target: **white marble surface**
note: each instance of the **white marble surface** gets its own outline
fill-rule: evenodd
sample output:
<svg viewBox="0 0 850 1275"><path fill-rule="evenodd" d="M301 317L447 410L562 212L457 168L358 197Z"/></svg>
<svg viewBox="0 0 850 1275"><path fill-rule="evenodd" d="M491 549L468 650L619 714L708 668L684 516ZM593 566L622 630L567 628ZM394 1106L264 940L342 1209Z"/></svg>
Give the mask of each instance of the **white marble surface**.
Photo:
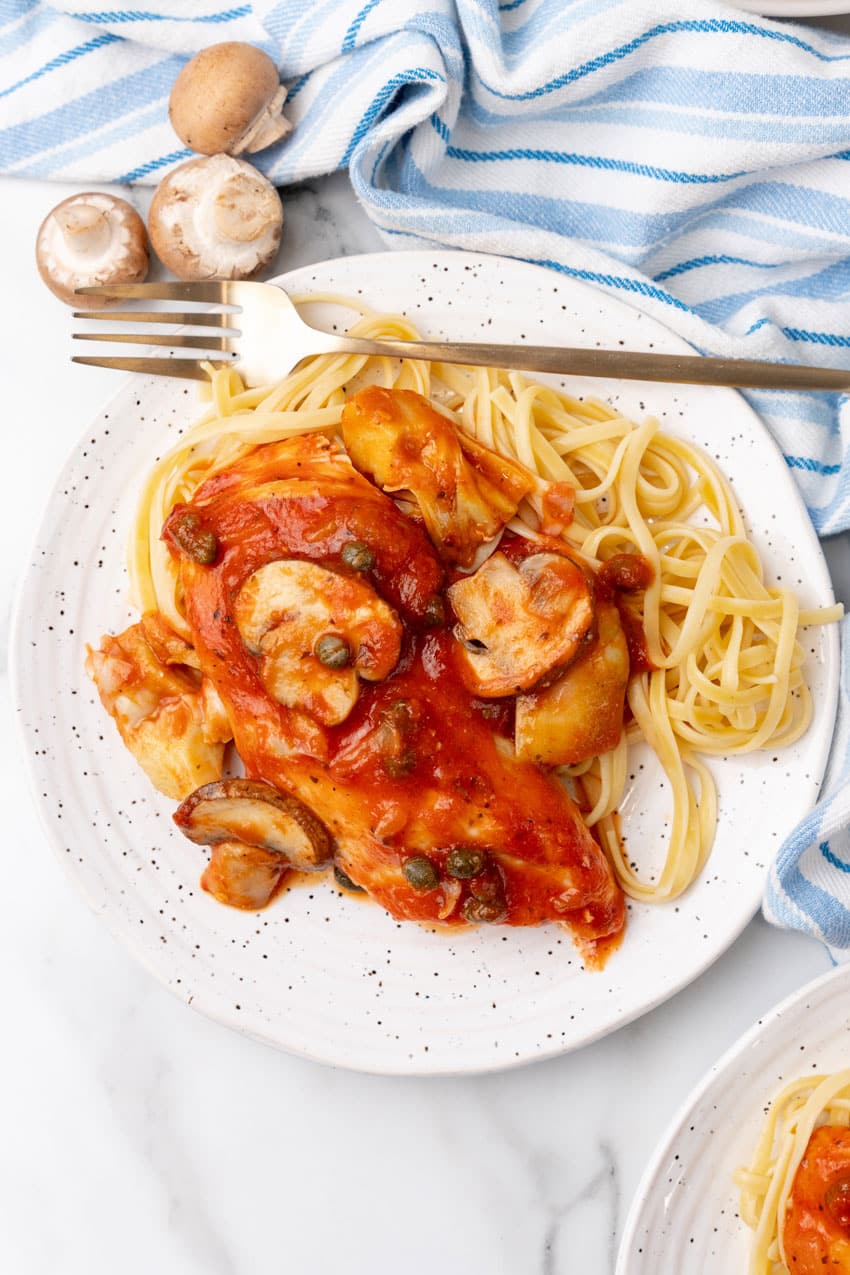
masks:
<svg viewBox="0 0 850 1275"><path fill-rule="evenodd" d="M732 950L692 987L636 1024L577 1054L499 1077L407 1081L354 1075L283 1056L200 1018L151 981L87 911L52 859L37 823L10 718L5 674L0 689L7 706L0 770L0 793L8 811L0 917L0 999L4 1012L0 1061L0 1271L15 1275L324 1275L339 1272L354 1275L605 1275L613 1269L617 1238L645 1161L664 1127L699 1075L762 1011L830 965L817 943L753 922ZM92 414L116 389L115 375L70 365L69 313L40 286L31 247L39 219L66 192L54 185L0 181L4 228L0 257L4 294L2 354L8 481L0 507L0 588L4 654L13 590L53 474ZM288 220L279 268L382 246L340 177L285 194ZM850 557L846 541L831 557L840 564L839 592L850 598Z"/></svg>

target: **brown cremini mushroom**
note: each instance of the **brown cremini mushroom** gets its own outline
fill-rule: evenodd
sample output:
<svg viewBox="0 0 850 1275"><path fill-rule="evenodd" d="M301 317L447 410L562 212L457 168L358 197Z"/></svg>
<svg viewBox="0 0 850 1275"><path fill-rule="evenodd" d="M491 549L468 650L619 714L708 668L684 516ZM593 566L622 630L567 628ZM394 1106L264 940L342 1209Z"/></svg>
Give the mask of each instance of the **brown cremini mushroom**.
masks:
<svg viewBox="0 0 850 1275"><path fill-rule="evenodd" d="M293 867L303 871L314 871L326 867L332 856L331 840L322 823L301 801L263 782L234 778L204 785L186 798L175 813L174 820L186 837L198 844L211 845L234 841L280 856L284 867Z"/></svg>
<svg viewBox="0 0 850 1275"><path fill-rule="evenodd" d="M245 909L262 908L269 902L286 873L293 868L305 871L320 870L332 860L333 846L325 827L308 808L296 798L281 793L267 783L242 779L228 779L199 788L183 801L174 816L175 823L192 842L211 846L211 858L201 878L202 887L224 904Z"/></svg>
<svg viewBox="0 0 850 1275"><path fill-rule="evenodd" d="M272 59L259 48L244 42L224 42L206 48L194 56L181 71L173 85L169 105L169 115L174 130L191 150L204 155L254 153L285 137L292 128L281 112L288 92L279 82L279 73Z"/></svg>
<svg viewBox="0 0 850 1275"><path fill-rule="evenodd" d="M222 154L185 162L166 176L157 188L149 210L149 232L154 249L165 266L182 280L217 279L244 279L254 276L273 260L279 245L284 212L278 194L266 178L249 164Z"/></svg>
<svg viewBox="0 0 850 1275"><path fill-rule="evenodd" d="M40 275L50 290L64 303L82 308L103 307L103 297L75 296L75 288L104 284L140 282L146 277L149 263L147 237L142 219L129 203L112 195L88 192L72 196L58 204L41 223L36 240L36 259Z"/></svg>

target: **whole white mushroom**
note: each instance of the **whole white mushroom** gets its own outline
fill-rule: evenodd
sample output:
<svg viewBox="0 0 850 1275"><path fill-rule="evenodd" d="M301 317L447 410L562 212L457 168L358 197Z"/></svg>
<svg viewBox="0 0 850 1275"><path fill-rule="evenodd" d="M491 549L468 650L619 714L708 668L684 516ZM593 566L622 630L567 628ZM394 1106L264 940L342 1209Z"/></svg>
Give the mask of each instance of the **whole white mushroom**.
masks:
<svg viewBox="0 0 850 1275"><path fill-rule="evenodd" d="M183 68L174 83L169 102L169 115L174 130L191 150L205 155L254 153L285 137L292 128L281 112L288 92L279 82L279 73L272 59L259 48L244 42L223 42L209 47L196 54Z"/></svg>
<svg viewBox="0 0 850 1275"><path fill-rule="evenodd" d="M153 247L164 265L182 280L251 278L274 259L280 240L283 212L279 195L264 175L247 163L222 153L185 162L165 177L156 190L149 212L149 231Z"/></svg>
<svg viewBox="0 0 850 1275"><path fill-rule="evenodd" d="M49 212L38 230L36 242L36 259L40 275L52 292L64 303L82 308L100 307L105 303L102 297L74 296L75 288L96 285L139 282L146 277L149 264L147 237L142 219L130 204L115 196L93 192L86 192L68 197Z"/></svg>

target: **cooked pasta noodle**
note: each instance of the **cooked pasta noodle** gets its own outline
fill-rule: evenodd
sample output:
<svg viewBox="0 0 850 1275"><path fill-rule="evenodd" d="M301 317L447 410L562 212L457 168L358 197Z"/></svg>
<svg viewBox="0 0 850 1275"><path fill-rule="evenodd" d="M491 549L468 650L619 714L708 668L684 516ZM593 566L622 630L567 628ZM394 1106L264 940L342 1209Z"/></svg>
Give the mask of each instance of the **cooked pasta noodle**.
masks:
<svg viewBox="0 0 850 1275"><path fill-rule="evenodd" d="M754 1231L748 1271L749 1275L771 1275L775 1272L790 1269L784 1248L784 1223L796 1174L813 1133L821 1124L850 1127L850 1069L829 1075L813 1075L791 1082L771 1104L750 1165L735 1172L735 1180L740 1189L740 1215L745 1224Z"/></svg>
<svg viewBox="0 0 850 1275"><path fill-rule="evenodd" d="M504 455L520 460L543 480L509 526L525 535L539 528L546 480L568 483L575 489L575 515L563 535L593 567L622 552L642 553L654 570L645 595L643 622L651 671L632 677L627 695L632 718L617 749L564 773L611 858L621 886L631 897L650 902L676 898L700 872L711 850L716 820L716 787L701 755L744 753L791 744L806 730L813 711L803 676L799 626L838 619L841 608L802 612L793 592L766 584L758 554L749 540L730 485L713 462L692 445L662 432L653 418L637 425L601 401L583 400L510 371L336 354L307 359L277 385L246 390L234 370L211 370L211 404L207 412L155 466L145 484L130 547L130 568L134 600L141 610L160 609L180 633L187 635L174 565L159 537L165 517L176 502L188 500L201 481L256 445L309 431L337 433L346 396L368 383L413 390L431 398L467 432ZM653 747L673 791L673 817L664 867L651 879L637 873L619 835L616 815L627 781L627 746L641 736ZM379 314L343 298L322 294L301 300L332 302L360 312L351 334L363 337L416 338L416 330L404 317Z"/></svg>

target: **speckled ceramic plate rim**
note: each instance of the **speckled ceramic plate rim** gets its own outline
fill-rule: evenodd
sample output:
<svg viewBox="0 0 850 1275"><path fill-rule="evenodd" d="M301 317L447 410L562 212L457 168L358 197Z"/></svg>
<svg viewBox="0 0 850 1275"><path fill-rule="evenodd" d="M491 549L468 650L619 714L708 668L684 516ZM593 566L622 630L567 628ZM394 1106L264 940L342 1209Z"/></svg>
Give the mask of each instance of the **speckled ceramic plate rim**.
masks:
<svg viewBox="0 0 850 1275"><path fill-rule="evenodd" d="M516 1058L494 1057L486 1064L447 1066L370 1065L344 1058L344 1047L333 1055L283 1042L270 1033L252 1029L219 1008L214 999L195 992L190 1006L209 1018L248 1036L307 1059L375 1074L419 1076L477 1074L499 1071L552 1057L592 1043L649 1012L693 982L732 945L760 906L758 897L739 914L736 924L666 987L612 1021L565 1045L556 1043ZM93 911L105 921L109 930L159 982L186 1004L186 998L117 914L102 908L64 856L61 833L40 798L38 777L30 752L31 743L21 718L27 690L22 677L19 653L26 638L23 632L25 602L38 547L43 543L54 503L60 499L64 483L90 431L88 425L68 454L51 491L14 601L11 626L10 679L13 708L24 747L28 778L42 828L65 873ZM464 258L484 269L503 260L539 275L551 276L545 268L485 253L410 251L363 254L299 267L272 280L285 285L290 278L298 280L292 290L303 290L302 278L311 271L333 271L333 267L361 263L365 268L391 263L394 269L407 269L412 278L420 267L445 258ZM671 352L693 353L692 347L678 335L625 300L617 300L579 281L558 279L565 292L586 298L588 304L639 314ZM826 640L827 685L825 710L830 730L824 728L817 756L817 782L819 786L828 756L838 692L838 635L832 630ZM833 598L828 570L799 491L790 479L786 495L795 506L794 517L807 529L817 550L822 579L813 583L825 604ZM740 395L735 394L743 417L748 417L769 447L779 450L757 414ZM122 402L133 382L125 381L97 414L98 420Z"/></svg>
<svg viewBox="0 0 850 1275"><path fill-rule="evenodd" d="M713 1086L721 1083L753 1046L782 1029L780 1025L799 1005L818 997L833 984L844 984L844 992L850 990L850 967L842 965L830 970L793 992L765 1013L732 1044L712 1065L691 1091L667 1126L645 1169L627 1217L619 1249L614 1275L645 1275L643 1264L636 1266L632 1259L633 1250L639 1236L644 1210L659 1190L666 1189L660 1181L666 1164L693 1112L710 1094ZM772 1097L772 1093L752 1093L754 1110L758 1110ZM742 1235L749 1236L745 1224L741 1222ZM675 1252L670 1259L675 1263Z"/></svg>

